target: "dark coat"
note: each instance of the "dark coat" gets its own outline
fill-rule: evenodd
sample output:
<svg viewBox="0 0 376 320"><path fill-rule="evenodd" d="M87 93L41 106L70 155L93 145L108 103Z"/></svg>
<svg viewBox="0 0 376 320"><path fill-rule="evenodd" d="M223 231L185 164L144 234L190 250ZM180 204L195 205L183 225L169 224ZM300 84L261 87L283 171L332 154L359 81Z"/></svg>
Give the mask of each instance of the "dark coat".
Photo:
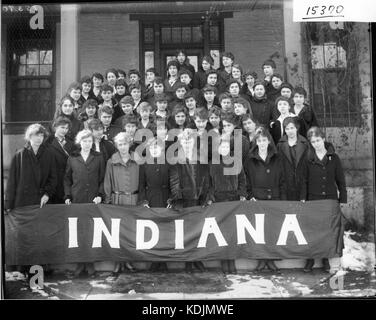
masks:
<svg viewBox="0 0 376 320"><path fill-rule="evenodd" d="M306 135L308 130L312 127L315 126L319 126L316 115L312 108L309 105L305 104L304 105L303 109L299 112L298 117L304 121L306 131L302 134L304 137L308 137ZM291 111L292 113L296 114L295 108L293 107Z"/></svg>
<svg viewBox="0 0 376 320"><path fill-rule="evenodd" d="M218 164L209 164L209 174L210 178L209 183L209 192L208 199L214 202L233 201L239 200L241 196L247 197L246 184L246 180L244 171L242 167L239 174L230 175L226 175L224 171L225 168L232 168L234 164L226 164L222 161Z"/></svg>
<svg viewBox="0 0 376 320"><path fill-rule="evenodd" d="M167 77L164 81L164 90L165 94L167 94L171 96L174 96L174 94L179 83L180 83L179 79L171 86Z"/></svg>
<svg viewBox="0 0 376 320"><path fill-rule="evenodd" d="M103 137L100 142L99 145L99 151L102 155L104 160L104 163L108 163L107 162L117 150L113 143L109 141L104 139L104 137ZM92 150L95 151L95 143L93 143Z"/></svg>
<svg viewBox="0 0 376 320"><path fill-rule="evenodd" d="M273 119L272 112L272 107L267 100L266 96L262 97L264 98L259 99L255 97L252 98L250 102L251 109L253 115L258 122L268 128L269 128L269 124L272 119Z"/></svg>
<svg viewBox="0 0 376 320"><path fill-rule="evenodd" d="M325 148L327 149L327 153L321 162L317 157L316 154L312 147L308 150L307 179L307 186L308 200L332 199L337 200L341 203L347 203L347 198L346 183L344 173L340 159L334 150L334 147L329 143L325 142ZM339 196L337 195L339 190Z"/></svg>
<svg viewBox="0 0 376 320"><path fill-rule="evenodd" d="M71 140L73 143L75 140L75 138L78 132L84 129L84 124L75 116L74 115L68 116L61 114L61 116L63 116L67 118L71 121L71 125L69 130L65 137L65 138ZM49 124L48 129L50 136L54 136L53 124L54 120Z"/></svg>
<svg viewBox="0 0 376 320"><path fill-rule="evenodd" d="M49 141L49 148L54 158L55 163L56 167L57 181L56 193L52 198L50 202L57 204L64 203L64 179L67 161L68 157L78 149L74 143L67 139L65 141L64 147L59 143L56 137L52 137Z"/></svg>
<svg viewBox="0 0 376 320"><path fill-rule="evenodd" d="M250 152L247 160L244 166L244 168L247 178L247 185L248 197L260 200L286 200L286 185L281 156L278 154L275 147L269 144L268 153L265 163L260 157L258 153L258 146L256 145Z"/></svg>
<svg viewBox="0 0 376 320"><path fill-rule="evenodd" d="M101 92L99 92L99 94L97 96L94 94L93 87L90 92L90 94L93 98L94 99L97 101L98 105L102 104L104 101L101 95Z"/></svg>
<svg viewBox="0 0 376 320"><path fill-rule="evenodd" d="M200 90L206 85L207 81L207 73L201 68L199 68L198 72L196 72L193 78L193 87L196 88Z"/></svg>
<svg viewBox="0 0 376 320"><path fill-rule="evenodd" d="M186 61L182 64L179 63L180 68L178 69L181 70L187 70L191 72L192 78L192 80L196 72L194 66L189 63L189 62Z"/></svg>
<svg viewBox="0 0 376 320"><path fill-rule="evenodd" d="M232 76L231 73L227 73L225 69L224 68L220 68L222 69L217 70L218 78L218 84L219 82L222 86L226 86L226 82L231 79Z"/></svg>
<svg viewBox="0 0 376 320"><path fill-rule="evenodd" d="M275 144L277 145L280 140L285 134L284 129L283 132L283 136L281 131L282 127L282 124L279 118L273 122L270 127L270 132L274 141ZM306 134L306 128L305 123L302 119L298 117L299 129L298 134L302 135L304 138L304 134Z"/></svg>
<svg viewBox="0 0 376 320"><path fill-rule="evenodd" d="M201 163L190 164L187 159L187 163L178 163L171 166L170 184L172 199L176 201L180 200L190 202L194 205L202 205L206 203L207 199L209 184L209 171L208 164L199 164Z"/></svg>
<svg viewBox="0 0 376 320"><path fill-rule="evenodd" d="M306 184L307 182L306 169L307 163L306 159L309 146L309 142L305 138L300 135L298 135L296 147L295 146L296 156L294 160L291 156L290 149L287 136L285 134L280 140L277 146L278 153L279 153L282 159L283 170L285 174L286 188L287 200L297 201L302 200L306 200L307 196L307 188Z"/></svg>
<svg viewBox="0 0 376 320"><path fill-rule="evenodd" d="M151 207L166 207L170 194L170 187L169 183L170 175L170 166L167 162L164 164L158 164L156 161L154 164L150 164L146 163L140 166L139 189L139 203L147 204Z"/></svg>
<svg viewBox="0 0 376 320"><path fill-rule="evenodd" d="M113 124L112 123L109 127L105 128L104 129L104 136L105 140L109 140L109 141L113 142L114 137L119 133L122 131L121 127L116 126Z"/></svg>
<svg viewBox="0 0 376 320"><path fill-rule="evenodd" d="M104 200L104 184L105 165L102 154L91 150L89 156L85 162L79 152L76 152L67 159L67 166L64 179L64 183L65 199L70 199L74 203L91 203L95 197L100 196Z"/></svg>
<svg viewBox="0 0 376 320"><path fill-rule="evenodd" d="M11 163L5 196L5 209L12 209L23 206L40 204L41 197L46 194L48 195L50 199L55 195L57 182L56 167L53 155L47 146L43 144L38 149L37 155L35 155L30 144L26 144L25 147L17 151L13 158Z"/></svg>

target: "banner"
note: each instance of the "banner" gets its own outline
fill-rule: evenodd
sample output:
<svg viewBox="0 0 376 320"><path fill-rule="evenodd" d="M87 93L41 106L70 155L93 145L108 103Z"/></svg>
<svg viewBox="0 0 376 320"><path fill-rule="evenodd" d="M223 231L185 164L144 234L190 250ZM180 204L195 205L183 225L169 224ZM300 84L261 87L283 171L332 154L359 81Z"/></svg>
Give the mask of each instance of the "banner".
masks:
<svg viewBox="0 0 376 320"><path fill-rule="evenodd" d="M196 207L186 208L178 211L164 208L147 208L135 206L95 205L96 204L47 205L42 208L31 206L16 209L5 216L6 258L6 265L25 265L104 261L187 261L247 258L251 259L316 258L331 257L341 254L343 243L342 217L338 202L331 200L322 200L302 203L293 201L240 201L216 203L206 208Z"/></svg>

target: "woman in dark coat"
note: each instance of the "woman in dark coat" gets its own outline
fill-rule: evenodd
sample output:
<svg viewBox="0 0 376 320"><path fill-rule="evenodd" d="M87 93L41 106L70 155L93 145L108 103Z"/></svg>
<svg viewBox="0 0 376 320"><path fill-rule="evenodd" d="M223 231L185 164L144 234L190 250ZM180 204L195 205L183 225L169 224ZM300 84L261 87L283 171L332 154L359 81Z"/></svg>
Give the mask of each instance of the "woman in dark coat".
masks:
<svg viewBox="0 0 376 320"><path fill-rule="evenodd" d="M69 156L73 153L76 148L74 144L71 140L64 138L69 130L71 123L69 119L65 117L60 116L53 122L54 136L50 137L47 141L51 152L53 154L56 167L57 179L57 183L56 192L52 199L51 198L51 203L60 204L64 203L64 179L67 161Z"/></svg>
<svg viewBox="0 0 376 320"><path fill-rule="evenodd" d="M226 139L221 141L218 150L220 158L219 163L210 163L209 168L209 180L208 205L210 205L214 202L241 201L245 201L247 196L245 175L241 163L236 167L235 163L231 163L226 158L234 156L234 144L233 139ZM237 272L235 264L235 260L226 259L221 261L222 271L225 273L232 273L236 274ZM230 169L234 169L238 172L232 172L232 174L226 174L226 169L230 171Z"/></svg>
<svg viewBox="0 0 376 320"><path fill-rule="evenodd" d="M38 205L43 206L53 197L56 191L57 178L56 173L56 168L54 158L50 150L43 142L47 135L47 131L41 124L32 124L27 129L25 135L26 145L21 149L17 151L13 158L11 163L5 196L5 201L4 205L6 210L11 210L18 207L33 205Z"/></svg>
<svg viewBox="0 0 376 320"><path fill-rule="evenodd" d="M70 120L71 124L70 128L67 134L66 133L66 138L74 142L77 134L84 126L82 122L77 118L74 112L74 107L75 103L73 99L69 96L64 96L60 101L60 102L57 107L55 112L54 119L51 124L50 127L50 133L52 134L53 132L52 127L53 121L57 119L60 116L64 116L68 118Z"/></svg>
<svg viewBox="0 0 376 320"><path fill-rule="evenodd" d="M201 64L198 71L194 74L193 79L193 88L196 88L200 90L207 84L207 72L213 68L214 62L210 55L202 57Z"/></svg>
<svg viewBox="0 0 376 320"><path fill-rule="evenodd" d="M190 156L195 152L196 148L195 140L192 135L192 129L186 128L183 133L179 136L179 142L183 152L178 152L179 158L177 164L171 166L170 182L171 196L172 202L175 207L184 207L201 206L207 204L207 199L209 183L209 175L208 164L203 164ZM193 262L186 262L186 272L192 272L194 265L200 272L205 271L205 267L201 261L195 261Z"/></svg>
<svg viewBox="0 0 376 320"><path fill-rule="evenodd" d="M92 150L93 136L91 131L84 129L77 134L76 143L80 148L80 150L75 152L68 158L64 181L65 202L68 206L72 203L93 203L97 204L101 203L104 196L104 183L105 165L102 154ZM75 276L81 274L85 269L89 275L93 275L95 271L93 263L79 263L75 271Z"/></svg>
<svg viewBox="0 0 376 320"><path fill-rule="evenodd" d="M184 69L190 71L192 75L192 80L193 78L195 73L195 69L194 66L189 63L189 59L187 56L185 51L181 49L180 49L176 51L176 58L178 62L180 67L179 70Z"/></svg>
<svg viewBox="0 0 376 320"><path fill-rule="evenodd" d="M347 203L347 196L345 176L342 167L341 160L335 152L333 146L325 141L325 134L317 127L313 127L308 130L307 136L312 148L308 149L307 164L307 201L329 199L337 200L340 203ZM305 271L311 271L314 264L314 259L308 259L305 267ZM323 264L324 268L327 272L331 267L330 266L327 258L323 258Z"/></svg>
<svg viewBox="0 0 376 320"><path fill-rule="evenodd" d="M272 107L268 101L265 92L265 86L263 82L256 81L254 87L253 86L254 91L254 95L251 99L250 103L253 116L254 116L258 123L268 128L270 123L272 119Z"/></svg>
<svg viewBox="0 0 376 320"><path fill-rule="evenodd" d="M72 154L68 159L64 180L65 202L66 204L75 203L101 203L104 196L104 184L105 165L103 157L100 153L92 150L93 136L91 131L84 129L77 134L76 140L76 144L80 146L80 151Z"/></svg>
<svg viewBox="0 0 376 320"><path fill-rule="evenodd" d="M278 142L277 149L282 159L283 171L285 172L286 192L287 200L296 201L305 201L307 196L306 183L307 183L306 170L306 157L309 144L305 138L299 134L299 123L296 117L289 117L284 120L283 124L284 130L287 133Z"/></svg>
<svg viewBox="0 0 376 320"><path fill-rule="evenodd" d="M291 111L304 121L305 125L305 129L308 130L312 127L318 127L318 121L315 113L311 106L309 106L306 102L307 93L305 89L301 87L296 87L293 93L293 106ZM303 136L307 138L306 132L304 132Z"/></svg>
<svg viewBox="0 0 376 320"><path fill-rule="evenodd" d="M250 151L249 156L244 166L247 178L247 186L248 196L251 201L264 200L286 200L286 188L285 177L282 165L282 159L277 153L277 151L270 134L265 128L260 128L257 132L255 139L256 141L256 146ZM273 271L280 272L273 260L260 259L256 268L257 271L262 271L266 266Z"/></svg>
<svg viewBox="0 0 376 320"><path fill-rule="evenodd" d="M146 163L140 166L139 175L139 200L140 204L148 208L164 208L168 206L170 202L169 198L170 194L169 178L170 176L170 166L164 157L165 155L165 150L163 146L163 141L153 138L148 141L148 147L153 163ZM150 267L150 271L167 271L167 262L153 262ZM165 163L162 163L163 159Z"/></svg>

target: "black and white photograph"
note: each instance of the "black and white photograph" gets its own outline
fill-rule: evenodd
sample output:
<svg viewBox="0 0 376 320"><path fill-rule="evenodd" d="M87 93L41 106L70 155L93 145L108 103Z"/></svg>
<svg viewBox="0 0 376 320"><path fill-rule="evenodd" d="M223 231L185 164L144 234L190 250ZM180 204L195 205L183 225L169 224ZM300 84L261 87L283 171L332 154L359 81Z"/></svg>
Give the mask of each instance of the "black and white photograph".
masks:
<svg viewBox="0 0 376 320"><path fill-rule="evenodd" d="M374 142L374 110L375 70L372 52L376 50L376 4L369 0L350 1L264 0L229 0L225 1L137 1L1 4L1 125L2 130L1 299L21 300L160 300L158 304L148 303L138 309L136 318L148 317L233 316L236 311L229 301L243 299L327 299L376 297ZM180 309L162 302L200 301ZM217 305L204 303L222 300Z"/></svg>

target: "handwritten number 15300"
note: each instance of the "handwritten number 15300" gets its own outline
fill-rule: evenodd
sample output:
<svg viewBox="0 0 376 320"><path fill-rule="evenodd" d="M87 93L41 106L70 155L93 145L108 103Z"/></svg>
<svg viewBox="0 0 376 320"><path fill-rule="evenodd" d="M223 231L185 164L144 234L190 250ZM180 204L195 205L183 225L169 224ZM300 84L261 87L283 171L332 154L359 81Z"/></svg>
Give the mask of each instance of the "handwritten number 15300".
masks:
<svg viewBox="0 0 376 320"><path fill-rule="evenodd" d="M345 8L341 5L335 6L334 5L326 6L322 5L324 6L318 6L308 7L306 14L307 16L310 15L336 15L341 14L344 9Z"/></svg>

